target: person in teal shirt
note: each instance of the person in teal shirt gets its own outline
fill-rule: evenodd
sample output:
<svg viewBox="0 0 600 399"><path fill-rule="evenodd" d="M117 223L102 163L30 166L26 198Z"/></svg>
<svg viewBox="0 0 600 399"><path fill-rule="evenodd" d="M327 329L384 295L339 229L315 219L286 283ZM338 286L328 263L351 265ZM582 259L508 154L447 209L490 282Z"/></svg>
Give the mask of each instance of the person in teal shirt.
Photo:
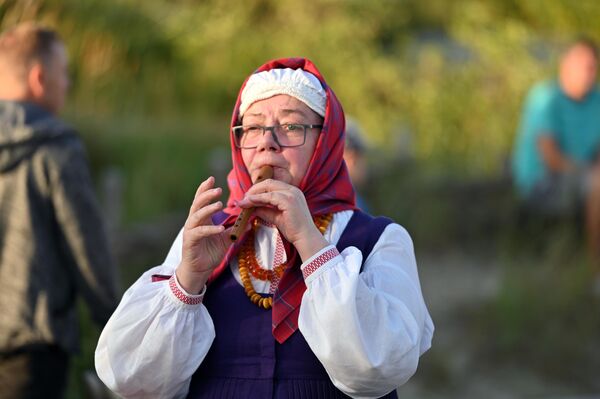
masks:
<svg viewBox="0 0 600 399"><path fill-rule="evenodd" d="M597 84L598 49L594 43L586 39L579 39L569 46L561 58L558 79L537 84L530 92L526 99L513 155L513 178L520 197L533 208L546 214L565 214L583 206L591 246L600 259L600 163L598 157L600 146L600 89Z"/></svg>

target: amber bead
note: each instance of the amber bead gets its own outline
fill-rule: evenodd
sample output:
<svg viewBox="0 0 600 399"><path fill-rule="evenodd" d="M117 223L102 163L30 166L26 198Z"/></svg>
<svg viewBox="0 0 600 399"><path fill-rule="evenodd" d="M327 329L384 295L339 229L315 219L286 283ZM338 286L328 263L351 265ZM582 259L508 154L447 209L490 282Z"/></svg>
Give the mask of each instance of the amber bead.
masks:
<svg viewBox="0 0 600 399"><path fill-rule="evenodd" d="M274 267L273 270L267 269L263 269L256 258L254 245L255 237L255 231L257 224L255 220L253 228L242 246L238 255L238 262L240 275L245 291L251 302L264 309L271 309L273 302L272 297L264 297L255 291L250 276L251 273L254 278L264 281L269 281L273 282L275 275L278 279L283 275L288 263L283 263ZM320 215L314 218L315 225L323 235L332 219L332 214Z"/></svg>

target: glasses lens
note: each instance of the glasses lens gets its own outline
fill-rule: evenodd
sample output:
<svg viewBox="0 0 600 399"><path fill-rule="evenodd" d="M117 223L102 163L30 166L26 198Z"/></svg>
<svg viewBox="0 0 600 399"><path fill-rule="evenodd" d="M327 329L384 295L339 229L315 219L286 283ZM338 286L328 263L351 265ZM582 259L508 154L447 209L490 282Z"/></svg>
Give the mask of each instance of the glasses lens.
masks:
<svg viewBox="0 0 600 399"><path fill-rule="evenodd" d="M234 127L233 128L233 133L235 145L240 148L241 148L241 142L243 130L241 126L236 126Z"/></svg>
<svg viewBox="0 0 600 399"><path fill-rule="evenodd" d="M273 133L278 144L283 147L289 147L300 146L304 144L306 130L304 125L300 124L286 124L270 127L265 127L257 125L239 126L234 127L233 130L235 143L237 147L247 149L256 148L260 142L266 130L268 130Z"/></svg>
<svg viewBox="0 0 600 399"><path fill-rule="evenodd" d="M277 127L276 126L277 138L280 144L280 145L289 147L298 146L304 144L305 136L305 126L301 124L285 124Z"/></svg>
<svg viewBox="0 0 600 399"><path fill-rule="evenodd" d="M252 148L256 147L260 140L263 134L263 128L260 126L250 125L252 126L238 126L234 128L234 136L237 146L241 148Z"/></svg>

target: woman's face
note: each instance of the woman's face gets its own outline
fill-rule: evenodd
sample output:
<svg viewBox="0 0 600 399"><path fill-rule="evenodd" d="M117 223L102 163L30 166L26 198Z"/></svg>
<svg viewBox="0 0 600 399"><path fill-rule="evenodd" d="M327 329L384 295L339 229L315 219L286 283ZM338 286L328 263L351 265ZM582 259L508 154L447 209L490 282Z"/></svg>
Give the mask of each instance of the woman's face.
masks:
<svg viewBox="0 0 600 399"><path fill-rule="evenodd" d="M252 149L240 149L245 166L248 170L253 181L255 181L262 166L269 165L273 167L274 179L293 185L298 187L306 173L317 142L320 129L307 129L305 142L302 146L294 147L282 147L277 144L271 131L265 131L256 148ZM244 114L242 121L242 125L254 125L269 126L287 124L322 124L322 118L301 101L288 95L279 95L253 103Z"/></svg>

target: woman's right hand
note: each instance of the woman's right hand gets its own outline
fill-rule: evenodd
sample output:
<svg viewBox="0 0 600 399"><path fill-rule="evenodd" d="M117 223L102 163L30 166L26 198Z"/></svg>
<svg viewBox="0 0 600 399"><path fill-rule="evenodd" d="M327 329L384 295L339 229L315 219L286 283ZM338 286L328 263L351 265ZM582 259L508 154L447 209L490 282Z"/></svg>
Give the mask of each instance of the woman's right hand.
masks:
<svg viewBox="0 0 600 399"><path fill-rule="evenodd" d="M216 201L223 191L220 187L214 188L215 178L211 176L199 186L183 229L183 238L182 259L176 271L178 281L184 290L191 294L197 294L202 290L213 270L219 265L231 243L228 232L222 225L215 226L211 219L212 215L222 209L223 205L221 201Z"/></svg>

